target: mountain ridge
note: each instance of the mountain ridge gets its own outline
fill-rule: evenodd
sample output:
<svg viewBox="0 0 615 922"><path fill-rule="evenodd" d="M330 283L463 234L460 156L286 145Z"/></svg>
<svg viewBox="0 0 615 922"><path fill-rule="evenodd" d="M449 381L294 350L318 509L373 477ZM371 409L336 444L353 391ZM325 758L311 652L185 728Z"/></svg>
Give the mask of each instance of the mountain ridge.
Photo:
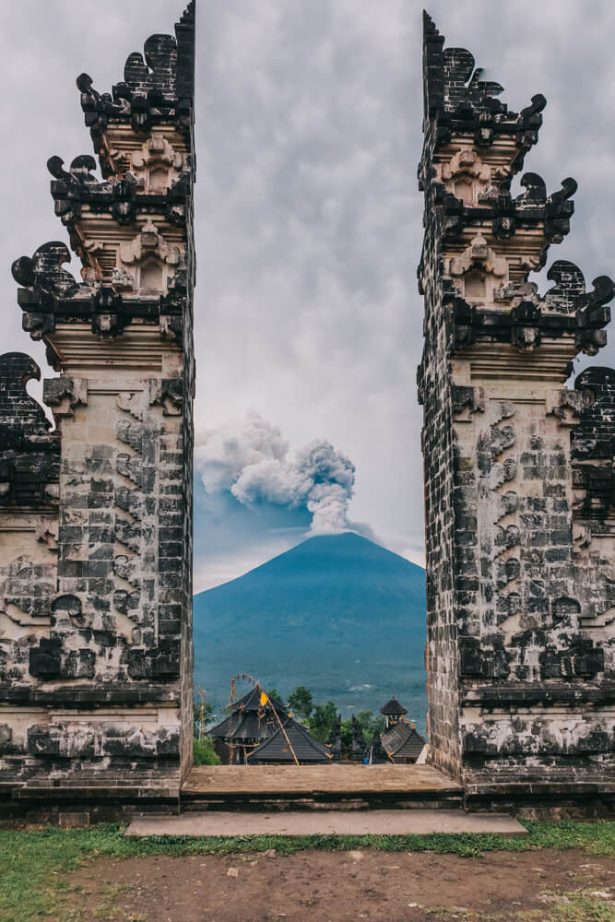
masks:
<svg viewBox="0 0 615 922"><path fill-rule="evenodd" d="M246 671L285 694L298 685L310 686L317 701L332 699L345 710L377 709L393 692L412 705L420 724L424 715L425 570L377 544L351 531L333 535L320 535L312 537L237 578L194 596L195 681L206 688L209 699L220 707L227 701L230 675Z"/></svg>

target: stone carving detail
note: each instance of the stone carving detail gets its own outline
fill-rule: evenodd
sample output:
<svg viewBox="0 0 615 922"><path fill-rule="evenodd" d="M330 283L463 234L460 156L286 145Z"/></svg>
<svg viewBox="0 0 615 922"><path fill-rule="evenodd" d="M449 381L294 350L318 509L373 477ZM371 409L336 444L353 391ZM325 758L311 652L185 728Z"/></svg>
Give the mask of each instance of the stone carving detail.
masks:
<svg viewBox="0 0 615 922"><path fill-rule="evenodd" d="M180 174L188 171L189 167L186 155L176 151L164 136L153 133L151 137L144 142L141 150L134 153L131 159L131 169L137 178L142 181L146 189L151 192L159 192L166 191L178 179Z"/></svg>
<svg viewBox="0 0 615 922"><path fill-rule="evenodd" d="M153 405L159 405L163 407L163 416L177 416L181 415L184 403L184 393L183 382L178 378L170 379L152 379L150 390L150 403Z"/></svg>
<svg viewBox="0 0 615 922"><path fill-rule="evenodd" d="M43 394L46 405L50 407L55 418L69 417L73 415L74 409L79 406L87 406L87 379L72 379L62 375L56 378L44 380Z"/></svg>
<svg viewBox="0 0 615 922"><path fill-rule="evenodd" d="M460 279L462 286L461 293L466 301L483 303L492 301L497 287L508 275L508 265L505 259L499 258L483 236L477 235L473 239L470 245L461 255L450 260L449 265L449 272L452 277Z"/></svg>
<svg viewBox="0 0 615 922"><path fill-rule="evenodd" d="M455 385L452 390L452 398L453 412L457 423L465 421L467 422L471 421L473 413L485 411L484 390L481 388Z"/></svg>
<svg viewBox="0 0 615 922"><path fill-rule="evenodd" d="M119 257L124 266L135 267L135 272L133 276L133 289L139 289L141 293L157 293L166 291L169 281L181 264L181 253L178 247L168 243L152 222L147 222L144 226L142 232L129 243L122 244L119 251Z"/></svg>

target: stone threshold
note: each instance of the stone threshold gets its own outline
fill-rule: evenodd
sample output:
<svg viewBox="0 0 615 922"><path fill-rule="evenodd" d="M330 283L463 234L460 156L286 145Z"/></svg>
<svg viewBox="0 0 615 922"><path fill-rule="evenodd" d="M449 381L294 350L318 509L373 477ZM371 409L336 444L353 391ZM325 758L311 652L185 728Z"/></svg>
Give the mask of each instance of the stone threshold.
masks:
<svg viewBox="0 0 615 922"><path fill-rule="evenodd" d="M170 836L209 837L266 836L361 836L370 835L387 836L444 834L448 835L491 834L511 836L527 834L527 830L511 815L491 813L468 813L461 810L439 809L292 812L240 812L206 811L175 816L150 816L133 819L124 834L129 837Z"/></svg>

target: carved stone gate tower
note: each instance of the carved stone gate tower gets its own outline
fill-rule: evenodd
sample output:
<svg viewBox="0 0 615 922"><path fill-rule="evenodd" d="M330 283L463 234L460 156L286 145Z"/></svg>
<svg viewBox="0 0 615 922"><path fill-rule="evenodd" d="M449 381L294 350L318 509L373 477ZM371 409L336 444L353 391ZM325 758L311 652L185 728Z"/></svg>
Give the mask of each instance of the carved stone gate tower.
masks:
<svg viewBox="0 0 615 922"><path fill-rule="evenodd" d="M82 267L80 282L63 267L72 258L64 242L46 243L13 265L25 331L46 343L49 362L61 375L44 382L44 400L56 420L53 432L41 407L25 392L28 380L41 375L29 356L14 352L0 357L0 797L22 800L69 797L74 802L177 799L183 773L190 766L192 732L191 561L193 348L192 343L193 240L192 221L194 52L194 3L190 4L171 35L154 35L126 61L124 80L109 93L97 93L88 74L78 77L81 103L104 179L95 178L96 161L89 155L76 157L67 170L59 156L48 160L55 209Z"/></svg>
<svg viewBox="0 0 615 922"><path fill-rule="evenodd" d="M528 274L544 267L548 248L568 234L576 183L569 178L550 196L538 174L524 173L516 198L509 189L541 127L545 97L537 96L517 115L498 100L502 87L482 80L469 51L447 48L429 16L424 17L425 144L418 177L425 194L425 240L419 272L420 288L425 297L425 344L418 385L424 410L423 448L425 461L428 574L428 647L429 725L432 762L461 780L468 798L495 799L603 796L615 790L615 508L613 461L615 442L615 370L591 367L567 387L572 359L581 351L593 356L605 342L613 283L600 276L587 291L582 272L572 262L554 261L547 274L553 286L542 296Z"/></svg>

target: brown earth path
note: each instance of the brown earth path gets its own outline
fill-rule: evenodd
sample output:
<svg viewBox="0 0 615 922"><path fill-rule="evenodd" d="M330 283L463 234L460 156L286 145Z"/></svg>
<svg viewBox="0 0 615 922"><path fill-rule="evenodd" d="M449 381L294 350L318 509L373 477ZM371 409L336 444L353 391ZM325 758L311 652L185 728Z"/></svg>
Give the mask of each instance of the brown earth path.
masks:
<svg viewBox="0 0 615 922"><path fill-rule="evenodd" d="M71 913L64 917L85 922L275 922L357 922L364 919L373 922L450 922L455 919L472 922L615 922L615 859L590 855L582 851L492 852L473 858L427 853L386 852L368 849L348 852L307 851L284 856L272 852L225 856L154 857L117 860L97 858L69 876Z"/></svg>

